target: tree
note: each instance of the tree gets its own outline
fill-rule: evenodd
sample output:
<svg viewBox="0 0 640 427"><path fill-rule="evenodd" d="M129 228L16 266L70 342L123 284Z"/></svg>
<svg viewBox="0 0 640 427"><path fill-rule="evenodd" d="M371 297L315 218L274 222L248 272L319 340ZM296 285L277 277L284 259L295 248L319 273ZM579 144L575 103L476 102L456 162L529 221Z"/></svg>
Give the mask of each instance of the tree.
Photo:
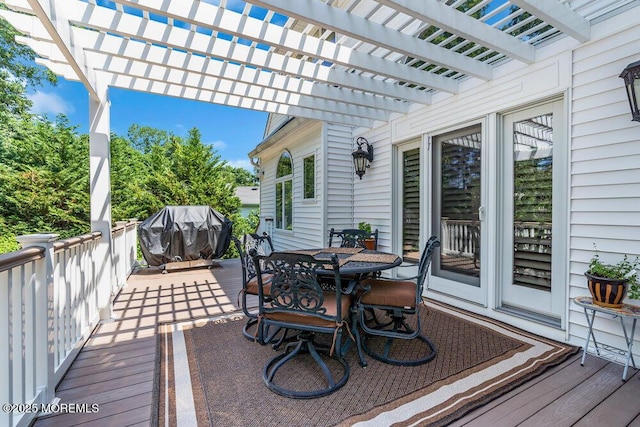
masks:
<svg viewBox="0 0 640 427"><path fill-rule="evenodd" d="M57 232L64 238L86 233L89 229L89 164L88 145L76 136L76 127L70 125L65 116L59 116L55 123L35 117L26 116L24 120L15 123L20 125L13 137L2 140L4 160L0 173L0 215L6 232L14 235L39 232Z"/></svg>
<svg viewBox="0 0 640 427"><path fill-rule="evenodd" d="M85 234L90 228L89 173L89 136L77 134L77 126L71 125L66 117L61 115L53 122L30 113L31 103L26 95L26 87L37 85L46 80L53 84L56 80L54 74L34 63L35 54L30 48L17 44L14 38L17 33L6 21L0 18L0 253L17 249L15 236L20 234L49 232L58 233L63 238ZM235 184L248 183L251 175L246 171L228 166L212 147L202 144L200 132L194 127L184 140L166 131L137 125L132 125L126 138L113 134L111 138L111 190L112 216L115 220L135 217L143 219L167 205L210 205L238 224L237 232L249 231L252 221L239 221L239 200L234 194ZM7 9L1 3L0 9Z"/></svg>
<svg viewBox="0 0 640 427"><path fill-rule="evenodd" d="M6 113L17 115L28 114L31 103L25 93L26 86L38 86L45 80L52 84L57 82L56 76L47 69L36 65L34 60L36 54L27 46L21 45L15 42L15 36L19 34L6 20L0 18L0 122L6 120ZM7 9L4 5L0 3L0 9Z"/></svg>
<svg viewBox="0 0 640 427"><path fill-rule="evenodd" d="M131 147L145 154L148 154L153 146L164 146L169 143L173 135L166 131L153 128L146 126L140 126L136 124L132 124L128 130L128 139L131 145Z"/></svg>
<svg viewBox="0 0 640 427"><path fill-rule="evenodd" d="M113 134L111 138L111 188L112 218L119 220L131 218L145 218L154 207L153 200L147 192L143 190L144 178L148 171L148 166L145 162L145 155L136 149L126 138Z"/></svg>
<svg viewBox="0 0 640 427"><path fill-rule="evenodd" d="M113 154L112 167L117 168L118 158L128 159L130 171L121 175L126 177L126 183L127 192L122 192L122 211L140 218L145 218L167 205L209 205L231 219L238 214L239 201L234 195L236 178L235 169L228 166L211 146L202 143L200 131L196 128L190 130L186 139L171 135L167 139L161 131L132 127L129 131L130 150L135 150L139 154L133 155L120 146L116 145L123 153L121 157ZM147 138L142 146L138 142L143 138ZM143 171L136 175L134 170Z"/></svg>
<svg viewBox="0 0 640 427"><path fill-rule="evenodd" d="M231 173L235 176L235 181L236 185L245 186L251 186L258 185L258 179L255 173L250 172L243 168L237 168L227 165L226 167L229 171Z"/></svg>

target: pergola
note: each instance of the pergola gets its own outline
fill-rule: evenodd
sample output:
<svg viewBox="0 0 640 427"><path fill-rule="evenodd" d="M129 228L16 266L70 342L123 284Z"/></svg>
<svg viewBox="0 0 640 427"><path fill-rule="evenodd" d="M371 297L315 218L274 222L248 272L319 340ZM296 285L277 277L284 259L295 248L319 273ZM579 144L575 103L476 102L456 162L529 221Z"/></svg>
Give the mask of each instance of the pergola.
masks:
<svg viewBox="0 0 640 427"><path fill-rule="evenodd" d="M631 0L206 0L0 0L5 7L0 12L22 35L17 40L31 47L39 57L38 62L64 78L83 82L90 96L91 213L93 230L103 234L105 280L109 280L111 218L109 164L109 113L108 88L115 87L262 111L371 128L396 116L460 93L464 88L493 78L495 67L508 61L518 61L524 66L535 62L537 49L553 38L570 37L575 43L589 41L592 21Z"/></svg>

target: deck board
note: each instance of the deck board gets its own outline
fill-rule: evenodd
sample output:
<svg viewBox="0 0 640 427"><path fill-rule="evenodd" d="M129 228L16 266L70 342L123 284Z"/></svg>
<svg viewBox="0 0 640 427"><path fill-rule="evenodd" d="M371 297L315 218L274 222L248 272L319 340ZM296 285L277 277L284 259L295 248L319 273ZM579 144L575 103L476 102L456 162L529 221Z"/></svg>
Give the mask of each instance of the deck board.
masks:
<svg viewBox="0 0 640 427"><path fill-rule="evenodd" d="M114 319L97 327L57 388L56 395L64 403L99 403L100 411L94 414L55 414L38 418L33 427L82 426L121 426L144 427L151 425L151 417L158 324L168 321L177 321L210 316L239 309L237 295L241 288L241 272L238 260L223 260L219 267L176 271L165 274L145 270L129 277L128 282L114 301ZM593 356L588 356L584 367L580 365L580 355L574 355L565 362L454 422L452 426L510 427L516 425L575 425L579 426L626 425L640 427L640 405L634 404L640 392L640 374L630 368L629 379L625 384L621 380L622 366Z"/></svg>
<svg viewBox="0 0 640 427"><path fill-rule="evenodd" d="M634 376L629 378L625 384L601 402L587 414L576 423L576 427L584 427L597 425L602 426L624 426L629 425L632 421L638 417L638 396L640 396L640 374L636 373Z"/></svg>
<svg viewBox="0 0 640 427"><path fill-rule="evenodd" d="M98 325L56 390L56 395L64 403L98 403L101 409L95 414L56 414L40 417L34 422L34 427L85 425L108 426L123 426L127 425L148 426L151 422L152 396L155 369L157 328L160 323L208 317L225 312L238 310L237 295L242 286L240 266L238 260L228 260L220 262L220 267L173 271L167 274L144 271L130 276L127 283L114 301L114 319Z"/></svg>
<svg viewBox="0 0 640 427"><path fill-rule="evenodd" d="M520 425L538 427L542 425L551 425L559 427L571 426L578 421L593 408L623 385L620 374L620 366L609 363L599 370L587 381L583 381L568 392L558 397Z"/></svg>
<svg viewBox="0 0 640 427"><path fill-rule="evenodd" d="M580 355L575 355L565 363L546 372L522 386L500 397L482 408L473 412L453 425L485 426L508 425L517 425L535 414L547 405L569 392L575 387L592 376L596 372L604 367L607 362L599 359L588 366L581 367L579 363Z"/></svg>

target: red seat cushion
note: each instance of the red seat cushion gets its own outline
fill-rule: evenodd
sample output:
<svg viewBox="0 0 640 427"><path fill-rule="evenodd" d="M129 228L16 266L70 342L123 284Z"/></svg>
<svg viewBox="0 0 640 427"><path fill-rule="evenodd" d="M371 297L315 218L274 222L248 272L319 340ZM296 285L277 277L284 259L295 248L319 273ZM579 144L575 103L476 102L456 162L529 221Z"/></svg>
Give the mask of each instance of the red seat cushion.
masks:
<svg viewBox="0 0 640 427"><path fill-rule="evenodd" d="M371 290L361 296L361 301L363 304L404 308L411 309L415 308L416 304L416 290L417 286L414 282L397 280L367 279L360 284L370 286Z"/></svg>

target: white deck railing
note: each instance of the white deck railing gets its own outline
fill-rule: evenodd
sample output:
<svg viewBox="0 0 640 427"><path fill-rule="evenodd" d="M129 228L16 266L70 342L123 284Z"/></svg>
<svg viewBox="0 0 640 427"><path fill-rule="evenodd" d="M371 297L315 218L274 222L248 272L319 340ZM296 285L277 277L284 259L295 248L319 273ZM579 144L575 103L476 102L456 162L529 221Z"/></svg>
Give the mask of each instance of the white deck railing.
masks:
<svg viewBox="0 0 640 427"><path fill-rule="evenodd" d="M442 217L441 224L441 250L443 254L449 255L453 255L472 258L479 253L479 244L480 222L476 220L453 220Z"/></svg>
<svg viewBox="0 0 640 427"><path fill-rule="evenodd" d="M33 246L14 252L0 255L0 379L0 402L3 406L0 416L0 426L26 426L32 421L43 406L51 403L55 397L55 388L66 372L78 352L100 319L99 314L97 270L103 264L95 258L96 248L101 238L99 231L89 234L56 242L56 235L44 235L26 236L31 243L38 239L38 246ZM112 252L114 273L110 291L113 296L125 283L136 262L137 244L137 230L135 221L119 222L112 232Z"/></svg>

